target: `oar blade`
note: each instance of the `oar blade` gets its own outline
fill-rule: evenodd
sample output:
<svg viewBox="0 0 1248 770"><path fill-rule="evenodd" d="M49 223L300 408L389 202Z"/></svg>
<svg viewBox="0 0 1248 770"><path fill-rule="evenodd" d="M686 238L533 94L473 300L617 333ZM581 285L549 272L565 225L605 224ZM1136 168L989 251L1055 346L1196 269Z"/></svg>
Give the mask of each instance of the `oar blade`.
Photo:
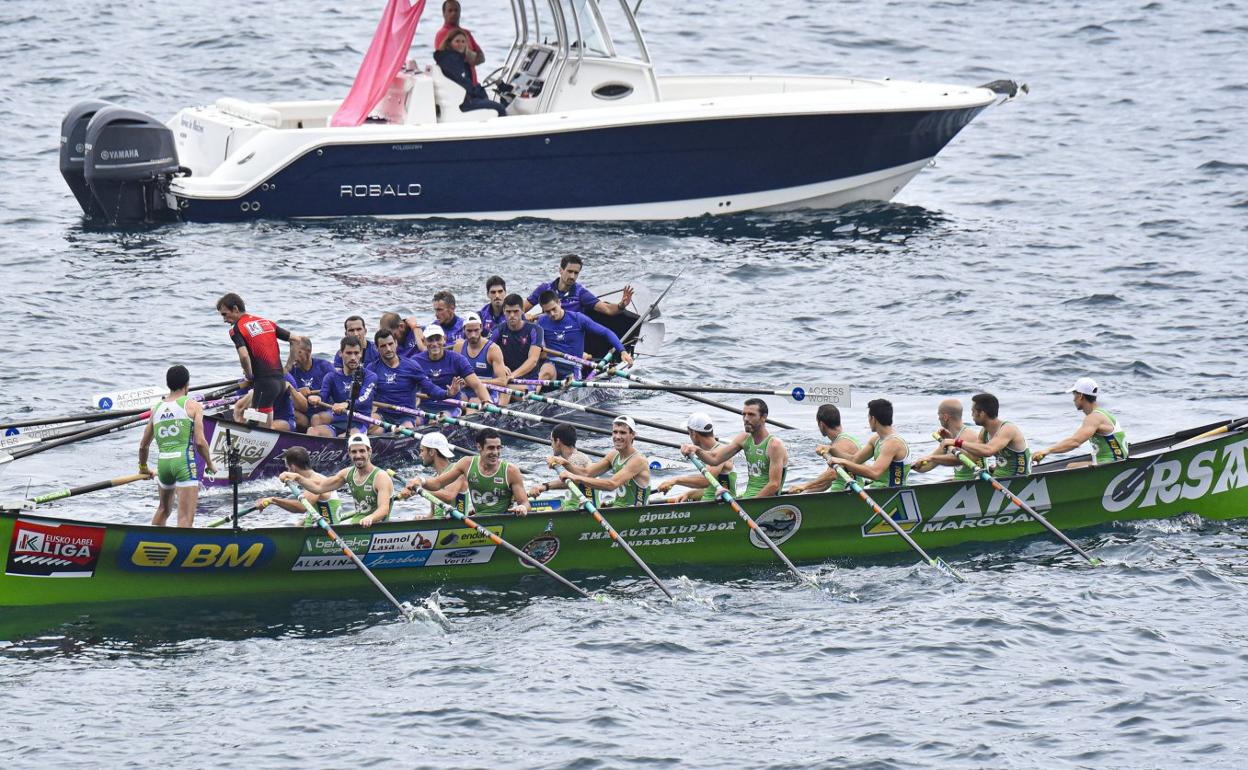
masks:
<svg viewBox="0 0 1248 770"><path fill-rule="evenodd" d="M961 583L966 583L966 578L954 568L946 562L941 557L937 556L932 560L931 565L944 574L955 581Z"/></svg>

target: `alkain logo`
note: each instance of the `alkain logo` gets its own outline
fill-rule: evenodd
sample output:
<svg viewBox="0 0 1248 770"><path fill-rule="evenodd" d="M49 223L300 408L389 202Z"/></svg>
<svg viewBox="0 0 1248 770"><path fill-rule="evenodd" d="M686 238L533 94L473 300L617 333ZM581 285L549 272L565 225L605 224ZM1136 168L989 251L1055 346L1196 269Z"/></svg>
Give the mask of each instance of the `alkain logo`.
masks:
<svg viewBox="0 0 1248 770"><path fill-rule="evenodd" d="M911 533L922 521L921 512L915 494L912 490L906 489L899 492L880 505L881 507L905 533ZM887 535L895 535L895 531L877 514L873 514L862 526L862 533L864 537Z"/></svg>

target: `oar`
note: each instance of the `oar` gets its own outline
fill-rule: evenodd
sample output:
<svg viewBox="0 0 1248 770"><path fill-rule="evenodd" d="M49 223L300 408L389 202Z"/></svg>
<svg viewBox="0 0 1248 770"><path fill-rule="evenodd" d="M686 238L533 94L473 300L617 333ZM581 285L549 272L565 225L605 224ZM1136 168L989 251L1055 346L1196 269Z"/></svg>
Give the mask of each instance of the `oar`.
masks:
<svg viewBox="0 0 1248 770"><path fill-rule="evenodd" d="M549 440L518 432L511 431L480 423L464 420L442 413L403 407L396 405L390 405L376 404L379 408L423 418L445 424L468 428L474 430L483 430L487 428L491 428L497 431L500 435L549 446ZM583 448L580 450L588 455L600 457L605 456L605 453Z"/></svg>
<svg viewBox="0 0 1248 770"><path fill-rule="evenodd" d="M452 517L487 537L496 545L504 548L532 567L538 569L570 590L587 599L592 598L589 594L557 573L553 570L530 555L459 511L452 506L448 506L426 490L419 488L419 493L432 504L436 504L447 509Z"/></svg>
<svg viewBox="0 0 1248 770"><path fill-rule="evenodd" d="M233 514L232 513L205 525L209 528L213 528L221 526L232 521L233 519ZM261 509L258 505L253 505L237 513L239 518Z"/></svg>
<svg viewBox="0 0 1248 770"><path fill-rule="evenodd" d="M96 411L66 415L36 418L5 423L0 423L0 430L67 423L113 420L142 413L147 411L152 401L164 396L168 391L164 390L160 395L147 401L139 408L120 410ZM209 398L216 398L224 393L204 393L192 397L199 401ZM234 390L233 381L230 381L231 387L227 390ZM208 389L214 386L203 386Z"/></svg>
<svg viewBox="0 0 1248 770"><path fill-rule="evenodd" d="M584 387L608 389L630 389L664 391L671 392L682 397L719 409L741 415L742 410L688 391L690 386L660 384L642 379L633 374L613 369L608 371L613 376L625 378L628 382L572 380L570 383L565 380L515 379L511 381L518 384L561 387ZM709 387L692 386L697 392L739 392L758 395L781 395L792 398L793 394L792 390L784 391L776 391L760 389L717 389ZM790 429L794 427L769 417L765 421L780 428Z"/></svg>
<svg viewBox="0 0 1248 770"><path fill-rule="evenodd" d="M495 392L504 393L533 402L549 404L576 411L612 418L619 417L621 413L585 405L570 401L555 398L535 392L488 384L487 388ZM688 431L684 428L633 416L634 421L642 425L683 435Z"/></svg>
<svg viewBox="0 0 1248 770"><path fill-rule="evenodd" d="M160 386L149 386L120 391L100 393L96 394L92 397L92 404L98 408L104 410L125 409L133 407L141 407L150 404L151 400L159 398L168 393L168 389ZM192 392L208 390L229 386L237 387L238 381L233 379L217 382L194 386L188 389Z"/></svg>
<svg viewBox="0 0 1248 770"><path fill-rule="evenodd" d="M1202 440L1236 430L1248 423L1248 418L1239 418L1217 428L1207 431L1182 442L1174 448L1178 448L1198 442Z"/></svg>
<svg viewBox="0 0 1248 770"><path fill-rule="evenodd" d="M443 399L448 403L467 408L477 408L486 412L520 419L524 421L556 425L561 423L570 425L576 429L608 436L612 433L611 429L599 427L584 423L549 417L534 413L516 411L495 405L491 403L475 406L467 402L456 399ZM637 435L636 440L640 442L649 443L679 450L681 444ZM389 408L380 404L379 408Z"/></svg>
<svg viewBox="0 0 1248 770"><path fill-rule="evenodd" d="M861 484L840 465L835 466L837 475L879 516L927 563L958 582L965 582L965 578L950 565L941 558L933 558L906 533L887 512L866 493Z"/></svg>
<svg viewBox="0 0 1248 770"><path fill-rule="evenodd" d="M149 478L147 474L138 473L101 481L77 487L68 488L48 493L29 499L32 503L41 504L104 489L120 486Z"/></svg>
<svg viewBox="0 0 1248 770"><path fill-rule="evenodd" d="M629 337L633 335L651 315L660 303L664 299L676 282L687 268L687 265L682 268L658 297L646 309L619 339L624 345L628 345ZM604 356L599 363L600 367L608 365L616 353L613 347Z"/></svg>
<svg viewBox="0 0 1248 770"><path fill-rule="evenodd" d="M569 480L564 483L571 492L582 500L582 505L606 531L612 540L616 542L662 591L669 599L674 601L673 595L647 565L609 523L589 497L584 494L577 484Z"/></svg>
<svg viewBox="0 0 1248 770"><path fill-rule="evenodd" d="M977 474L980 479L987 481L999 492L1006 496L1011 502L1045 527L1048 531L1094 566L1101 565L1101 560L1090 555L1054 526L1049 521L994 478L987 470L977 467L965 452L959 448L954 447L954 452L963 465Z"/></svg>
<svg viewBox="0 0 1248 770"><path fill-rule="evenodd" d="M817 582L812 578L799 571L791 561L746 512L732 495L709 470L701 459L694 455L689 459L698 470L717 492L718 497L727 502L752 531L758 535L770 549L800 581L813 587L818 587Z"/></svg>
<svg viewBox="0 0 1248 770"><path fill-rule="evenodd" d="M127 417L87 430L76 433L43 443L17 450L10 454L0 452L0 465L58 447L121 430L132 424L145 419L149 416L151 412L145 412L140 414Z"/></svg>
<svg viewBox="0 0 1248 770"><path fill-rule="evenodd" d="M366 576L383 595L396 607L406 620L412 622L413 616L376 577L334 530L322 513L303 496L303 490L296 484L292 482L286 486L294 496L302 501L306 511L313 516L317 524L341 550Z"/></svg>

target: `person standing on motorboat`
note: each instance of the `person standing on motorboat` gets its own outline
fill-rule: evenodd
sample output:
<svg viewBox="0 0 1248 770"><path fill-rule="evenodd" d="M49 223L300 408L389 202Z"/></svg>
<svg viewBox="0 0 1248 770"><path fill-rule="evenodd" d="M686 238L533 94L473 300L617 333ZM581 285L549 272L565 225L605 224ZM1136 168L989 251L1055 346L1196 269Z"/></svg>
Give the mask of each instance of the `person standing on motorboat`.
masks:
<svg viewBox="0 0 1248 770"><path fill-rule="evenodd" d="M505 107L500 103L490 100L484 88L475 82L472 66L466 58L466 53L470 51L468 34L462 29L452 29L445 37L434 54L434 59L444 75L465 90L465 98L460 105L460 112L466 112L482 109L494 109L500 117L505 115Z"/></svg>
<svg viewBox="0 0 1248 770"><path fill-rule="evenodd" d="M436 51L442 50L443 44L449 34L457 29L463 31L467 39L467 46L463 53L471 79L472 84L477 85L479 81L476 70L477 65L483 64L486 60L483 51L470 32L460 26L461 6L459 0L444 0L442 7L444 23L435 35L434 47Z"/></svg>

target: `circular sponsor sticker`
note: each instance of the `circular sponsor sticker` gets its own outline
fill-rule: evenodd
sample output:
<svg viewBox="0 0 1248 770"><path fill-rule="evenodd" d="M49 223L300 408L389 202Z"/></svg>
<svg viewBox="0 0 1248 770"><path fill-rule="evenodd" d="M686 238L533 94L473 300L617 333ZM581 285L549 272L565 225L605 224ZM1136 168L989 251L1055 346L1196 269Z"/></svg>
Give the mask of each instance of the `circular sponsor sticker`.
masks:
<svg viewBox="0 0 1248 770"><path fill-rule="evenodd" d="M534 538L524 545L521 550L543 565L551 561L558 552L560 545L559 538L549 534L544 534ZM534 569L533 565L523 560L518 560L527 568Z"/></svg>
<svg viewBox="0 0 1248 770"><path fill-rule="evenodd" d="M800 401L804 400L806 394L804 388L800 387L794 387L791 394L793 399L796 401Z"/></svg>
<svg viewBox="0 0 1248 770"><path fill-rule="evenodd" d="M754 519L761 530L777 545L781 544L791 538L800 528L802 517L801 511L796 506L789 504L783 504L769 509ZM755 531L751 530L750 535L750 541L757 548L766 549L767 545Z"/></svg>
<svg viewBox="0 0 1248 770"><path fill-rule="evenodd" d="M99 400L98 404L98 408L104 410L108 410L112 408L113 404L112 398L104 397Z"/></svg>

